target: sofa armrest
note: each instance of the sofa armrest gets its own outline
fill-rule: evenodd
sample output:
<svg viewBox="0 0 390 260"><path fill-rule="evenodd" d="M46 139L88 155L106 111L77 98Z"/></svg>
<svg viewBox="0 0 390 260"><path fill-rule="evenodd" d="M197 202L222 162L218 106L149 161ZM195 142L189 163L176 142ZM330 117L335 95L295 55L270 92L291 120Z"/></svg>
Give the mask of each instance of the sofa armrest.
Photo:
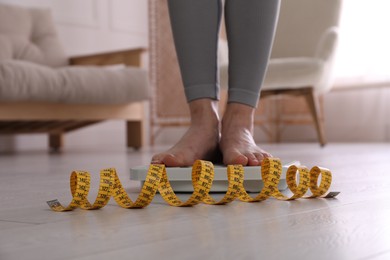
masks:
<svg viewBox="0 0 390 260"><path fill-rule="evenodd" d="M105 65L124 64L128 66L132 66L141 67L141 55L147 50L144 48L138 48L134 49L119 51L104 53L89 55L73 57L72 56L69 60L70 65L101 65L101 66Z"/></svg>
<svg viewBox="0 0 390 260"><path fill-rule="evenodd" d="M321 37L318 45L316 51L316 57L321 59L325 61L326 62L334 57L335 52L337 47L339 35L337 27L330 27L323 33Z"/></svg>
<svg viewBox="0 0 390 260"><path fill-rule="evenodd" d="M314 87L317 93L321 94L329 91L333 85L334 77L334 63L337 50L338 42L339 38L338 27L331 27L326 30L322 36L317 48L316 57L320 59L324 62L324 65L321 77L317 83Z"/></svg>

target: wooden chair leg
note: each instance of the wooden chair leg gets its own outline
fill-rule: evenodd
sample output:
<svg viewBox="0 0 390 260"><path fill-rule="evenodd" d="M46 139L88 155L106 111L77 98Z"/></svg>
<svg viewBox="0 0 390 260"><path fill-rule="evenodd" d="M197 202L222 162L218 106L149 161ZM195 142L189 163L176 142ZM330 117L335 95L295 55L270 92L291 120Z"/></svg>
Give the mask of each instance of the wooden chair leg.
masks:
<svg viewBox="0 0 390 260"><path fill-rule="evenodd" d="M138 149L142 147L143 143L143 128L142 121L127 121L127 147L132 147L136 149Z"/></svg>
<svg viewBox="0 0 390 260"><path fill-rule="evenodd" d="M61 133L50 133L49 136L49 147L50 147L52 151L59 151L63 146L63 134Z"/></svg>
<svg viewBox="0 0 390 260"><path fill-rule="evenodd" d="M326 143L323 126L322 122L320 118L319 107L319 101L312 88L310 88L306 93L305 97L309 107L317 132L319 140L321 146L324 146Z"/></svg>

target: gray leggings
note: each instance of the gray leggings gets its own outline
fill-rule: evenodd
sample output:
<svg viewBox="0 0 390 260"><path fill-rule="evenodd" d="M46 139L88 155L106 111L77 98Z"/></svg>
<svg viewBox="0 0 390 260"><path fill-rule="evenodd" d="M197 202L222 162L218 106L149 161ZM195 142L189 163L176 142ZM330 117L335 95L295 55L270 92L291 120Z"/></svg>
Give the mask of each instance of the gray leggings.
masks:
<svg viewBox="0 0 390 260"><path fill-rule="evenodd" d="M229 78L228 102L235 102L257 107L260 94L260 90L266 70L274 36L279 10L280 0L225 0L225 18L227 37L229 49L229 66L228 70ZM222 0L168 0L169 11L176 51L178 58L186 96L188 102L202 98L219 99L219 77L217 59L218 38L223 6Z"/></svg>

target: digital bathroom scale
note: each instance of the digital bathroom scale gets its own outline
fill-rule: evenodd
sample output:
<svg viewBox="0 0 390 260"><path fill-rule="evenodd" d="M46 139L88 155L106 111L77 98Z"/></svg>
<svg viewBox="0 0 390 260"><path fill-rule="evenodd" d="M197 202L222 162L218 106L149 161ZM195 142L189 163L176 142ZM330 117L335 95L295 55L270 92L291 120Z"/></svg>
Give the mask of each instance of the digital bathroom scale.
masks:
<svg viewBox="0 0 390 260"><path fill-rule="evenodd" d="M193 192L193 188L191 179L192 167L166 167L168 178L172 187L175 192L181 192L185 193L189 192ZM245 166L244 169L245 175L244 179L245 179L244 185L247 192L260 192L263 186L263 183L261 177L261 166ZM214 180L210 192L226 192L228 187L227 174L227 167L219 165L214 165ZM139 166L130 169L130 180L140 181L141 186L143 185L146 177L149 166ZM284 191L287 187L286 178L286 172L289 166L294 165L300 165L301 162L295 161L284 165L283 164L281 178L279 184L279 189Z"/></svg>

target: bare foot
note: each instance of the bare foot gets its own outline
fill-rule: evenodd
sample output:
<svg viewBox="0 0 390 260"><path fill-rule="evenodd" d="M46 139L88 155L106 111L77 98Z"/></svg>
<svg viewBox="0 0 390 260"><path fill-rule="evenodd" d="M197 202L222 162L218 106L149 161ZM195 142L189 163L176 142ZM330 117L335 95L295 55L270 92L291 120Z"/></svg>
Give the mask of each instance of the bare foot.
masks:
<svg viewBox="0 0 390 260"><path fill-rule="evenodd" d="M220 135L219 126L219 120L217 110L217 102L210 99L201 99L190 102L189 104L191 116L191 125L187 131L177 144L168 150L162 153L153 156L152 163L159 163L164 164L167 166L177 167L192 166L195 161L199 159L208 160L213 160L215 155L218 153L218 144Z"/></svg>
<svg viewBox="0 0 390 260"><path fill-rule="evenodd" d="M270 157L271 155L257 146L253 138L254 108L249 106L237 103L229 103L228 105L222 121L222 128L220 144L220 148L223 155L223 161L225 165L234 164L238 164L252 166L260 165L263 158Z"/></svg>

